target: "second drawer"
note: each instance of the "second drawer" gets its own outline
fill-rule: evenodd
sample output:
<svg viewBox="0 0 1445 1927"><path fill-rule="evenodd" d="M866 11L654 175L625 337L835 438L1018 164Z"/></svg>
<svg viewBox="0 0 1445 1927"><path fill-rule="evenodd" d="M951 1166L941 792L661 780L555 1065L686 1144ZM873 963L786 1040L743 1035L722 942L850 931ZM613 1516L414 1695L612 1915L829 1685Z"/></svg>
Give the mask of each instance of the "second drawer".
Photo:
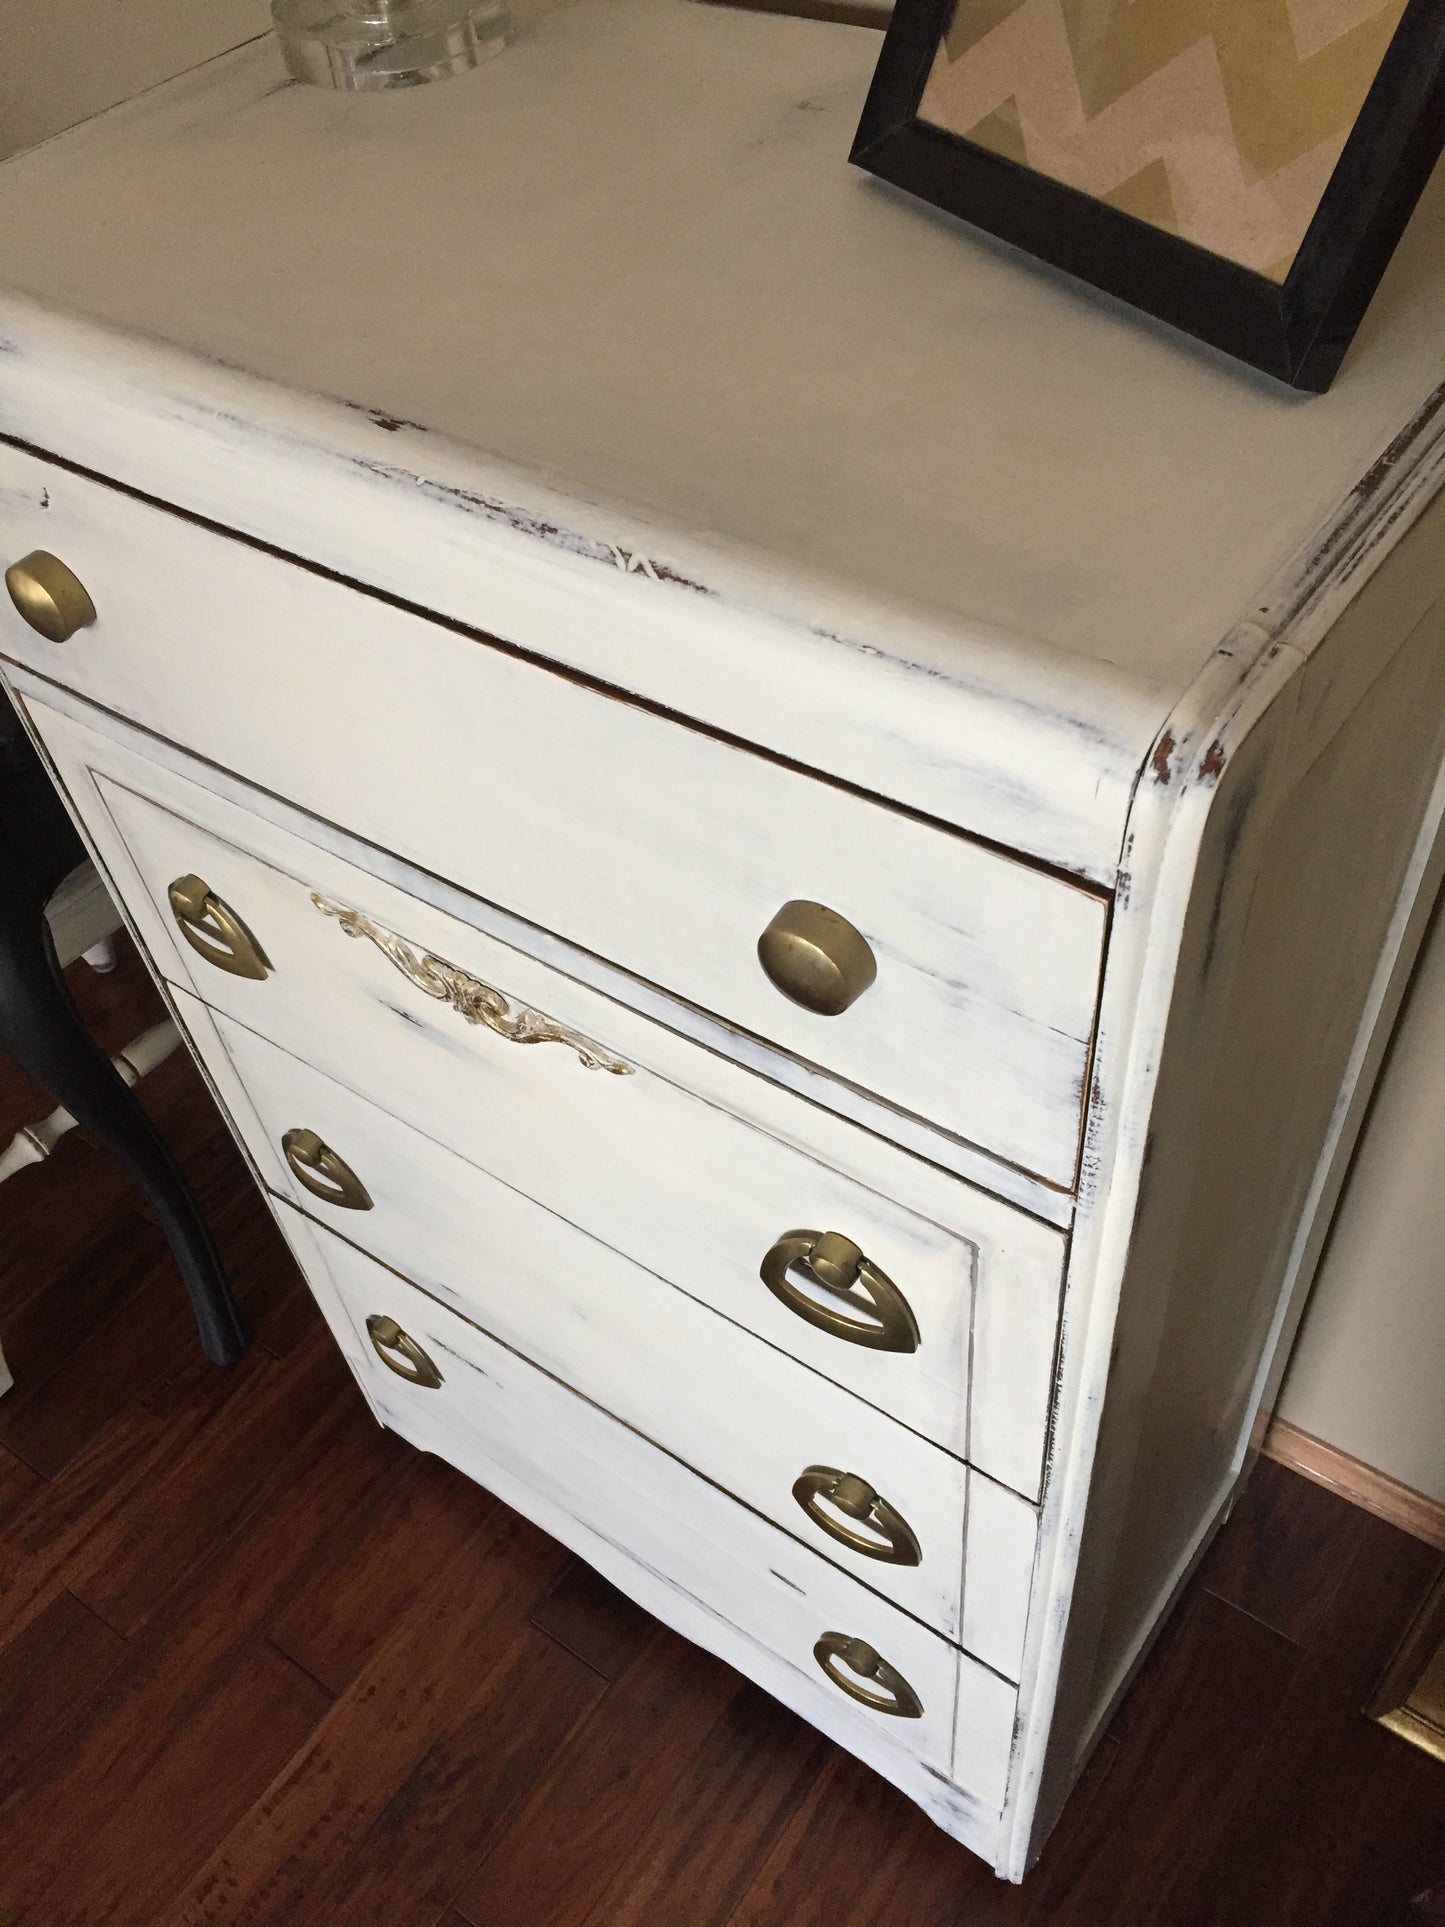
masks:
<svg viewBox="0 0 1445 1927"><path fill-rule="evenodd" d="M237 1080L226 1092L262 1175L276 1189L730 1492L1011 1679L1019 1676L1036 1532L1032 1506L505 1185L223 1016L213 1021ZM205 1045L207 1013L186 1001L195 1037Z"/></svg>

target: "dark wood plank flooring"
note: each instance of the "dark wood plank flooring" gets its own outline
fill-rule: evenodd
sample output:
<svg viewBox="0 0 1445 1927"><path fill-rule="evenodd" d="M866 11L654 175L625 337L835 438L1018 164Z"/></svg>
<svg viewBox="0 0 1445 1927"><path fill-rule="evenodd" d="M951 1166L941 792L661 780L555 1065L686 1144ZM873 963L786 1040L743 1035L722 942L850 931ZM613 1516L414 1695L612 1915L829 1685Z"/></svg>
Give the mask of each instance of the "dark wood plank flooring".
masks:
<svg viewBox="0 0 1445 1927"><path fill-rule="evenodd" d="M73 1134L50 1161L0 1187L0 1329L18 1384L0 1403L0 1921L7 1927L152 1927L212 1922L241 1927L829 1927L1425 1927L1445 1904L1445 1770L1365 1721L1359 1710L1438 1563L1430 1550L1275 1466L1262 1465L1095 1757L1038 1869L1020 1890L1003 1885L888 1787L745 1681L659 1626L533 1527L448 1469L374 1428L187 1060L180 1055L148 1081L146 1095L201 1188L237 1281L256 1343L230 1374L203 1363L159 1231L106 1158ZM131 953L113 979L74 974L97 1028L114 1047L159 1013L154 994ZM49 1105L0 1064L0 1133Z"/></svg>

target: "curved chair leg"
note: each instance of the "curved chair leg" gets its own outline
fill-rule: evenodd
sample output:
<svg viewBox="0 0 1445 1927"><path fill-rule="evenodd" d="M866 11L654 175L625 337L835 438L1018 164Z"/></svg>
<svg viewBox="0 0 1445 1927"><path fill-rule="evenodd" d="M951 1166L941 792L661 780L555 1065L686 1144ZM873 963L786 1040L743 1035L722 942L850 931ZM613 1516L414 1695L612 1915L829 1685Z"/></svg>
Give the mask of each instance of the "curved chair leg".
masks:
<svg viewBox="0 0 1445 1927"><path fill-rule="evenodd" d="M42 906L0 845L0 1046L77 1119L77 1123L115 1157L150 1201L177 1262L194 1311L204 1352L216 1364L232 1365L247 1348L244 1329L210 1232L176 1163L141 1105L85 1029L56 962Z"/></svg>

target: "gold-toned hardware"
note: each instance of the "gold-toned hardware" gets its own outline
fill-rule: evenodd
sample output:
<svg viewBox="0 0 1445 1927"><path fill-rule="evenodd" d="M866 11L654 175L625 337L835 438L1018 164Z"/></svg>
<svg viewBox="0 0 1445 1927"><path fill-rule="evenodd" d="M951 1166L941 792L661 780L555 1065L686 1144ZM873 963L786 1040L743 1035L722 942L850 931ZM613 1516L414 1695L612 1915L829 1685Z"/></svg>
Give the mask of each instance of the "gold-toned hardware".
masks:
<svg viewBox="0 0 1445 1927"><path fill-rule="evenodd" d="M835 1231L796 1230L787 1232L767 1251L760 1268L760 1277L769 1290L795 1314L828 1333L863 1347L907 1353L916 1351L921 1341L918 1325L904 1294L854 1243ZM795 1265L836 1302L818 1299L789 1275Z"/></svg>
<svg viewBox="0 0 1445 1927"><path fill-rule="evenodd" d="M820 1015L835 1016L847 1010L875 982L877 967L875 955L863 935L837 912L811 901L795 900L782 905L758 940L757 951L761 966L775 987L793 1002Z"/></svg>
<svg viewBox="0 0 1445 1927"><path fill-rule="evenodd" d="M832 1467L810 1465L794 1483L791 1494L808 1516L835 1540L867 1557L902 1566L918 1566L922 1557L920 1542L902 1515L858 1475Z"/></svg>
<svg viewBox="0 0 1445 1927"><path fill-rule="evenodd" d="M900 1718L920 1718L923 1712L922 1703L908 1682L863 1639L836 1632L826 1632L818 1640L813 1649L815 1660L831 1682L854 1699L876 1711ZM871 1689L864 1681L875 1682Z"/></svg>
<svg viewBox="0 0 1445 1927"><path fill-rule="evenodd" d="M290 1169L304 1187L314 1195L339 1208L369 1210L373 1208L373 1201L362 1182L351 1169L313 1130L293 1128L282 1137L282 1149Z"/></svg>
<svg viewBox="0 0 1445 1927"><path fill-rule="evenodd" d="M48 640L60 644L97 619L97 611L83 583L61 560L46 551L36 550L6 569L5 583L14 606L28 625Z"/></svg>
<svg viewBox="0 0 1445 1927"><path fill-rule="evenodd" d="M241 977L259 981L267 979L272 967L259 943L243 921L198 875L190 874L172 881L167 892L171 911L188 945L215 967Z"/></svg>
<svg viewBox="0 0 1445 1927"><path fill-rule="evenodd" d="M374 1313L366 1319L367 1330L374 1349L381 1360L390 1370L410 1383L426 1389L436 1389L442 1385L443 1377L432 1359L392 1318Z"/></svg>
<svg viewBox="0 0 1445 1927"><path fill-rule="evenodd" d="M1443 1570L1393 1657L1381 1683L1366 1710L1371 1718L1439 1761L1445 1764L1445 1574Z"/></svg>
<svg viewBox="0 0 1445 1927"><path fill-rule="evenodd" d="M505 995L451 964L431 954L419 954L405 940L379 926L364 915L313 893L311 901L325 915L336 919L346 936L368 939L418 988L430 997L445 1002L470 1024L483 1026L506 1040L524 1045L558 1043L574 1051L585 1068L602 1069L618 1076L633 1074L631 1066L603 1050L577 1032L536 1011L520 1006L514 1008Z"/></svg>

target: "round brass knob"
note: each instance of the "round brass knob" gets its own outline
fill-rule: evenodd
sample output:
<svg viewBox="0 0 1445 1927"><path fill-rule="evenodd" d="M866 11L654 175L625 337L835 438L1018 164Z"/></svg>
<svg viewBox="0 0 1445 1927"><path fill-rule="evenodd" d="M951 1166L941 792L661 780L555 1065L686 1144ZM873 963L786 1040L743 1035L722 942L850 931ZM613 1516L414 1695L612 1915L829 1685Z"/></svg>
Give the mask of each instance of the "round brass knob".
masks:
<svg viewBox="0 0 1445 1927"><path fill-rule="evenodd" d="M832 1467L811 1466L794 1482L791 1495L814 1522L837 1541L863 1556L902 1566L919 1566L923 1557L918 1539L901 1514L858 1475Z"/></svg>
<svg viewBox="0 0 1445 1927"><path fill-rule="evenodd" d="M6 586L15 608L30 627L51 642L64 643L80 629L95 622L97 613L91 597L77 576L55 556L39 549L7 568L5 578Z"/></svg>
<svg viewBox="0 0 1445 1927"><path fill-rule="evenodd" d="M785 1232L767 1252L760 1266L761 1281L795 1315L838 1338L868 1348L907 1353L917 1350L921 1340L918 1324L902 1291L850 1240L837 1232L802 1229ZM789 1274L795 1266L824 1294L820 1299Z"/></svg>
<svg viewBox="0 0 1445 1927"><path fill-rule="evenodd" d="M924 1710L918 1696L903 1676L862 1639L836 1632L827 1632L820 1637L813 1648L815 1659L830 1681L855 1700L876 1711L902 1718L920 1718Z"/></svg>
<svg viewBox="0 0 1445 1927"><path fill-rule="evenodd" d="M368 1210L373 1209L373 1200L356 1174L313 1130L293 1129L282 1137L282 1148L289 1167L300 1183L310 1192L330 1204L345 1209Z"/></svg>
<svg viewBox="0 0 1445 1927"><path fill-rule="evenodd" d="M818 903L796 899L783 905L759 938L757 950L760 963L773 985L793 1002L820 1015L836 1016L847 1010L873 984L878 970L874 953L861 933L838 913Z"/></svg>
<svg viewBox="0 0 1445 1927"><path fill-rule="evenodd" d="M271 967L257 940L239 916L200 877L190 873L173 881L168 888L168 899L173 916L189 946L217 968L237 976L259 981L268 977Z"/></svg>
<svg viewBox="0 0 1445 1927"><path fill-rule="evenodd" d="M374 1350L387 1368L410 1383L428 1389L439 1389L444 1379L434 1362L421 1346L390 1317L373 1313L366 1320L367 1331Z"/></svg>

